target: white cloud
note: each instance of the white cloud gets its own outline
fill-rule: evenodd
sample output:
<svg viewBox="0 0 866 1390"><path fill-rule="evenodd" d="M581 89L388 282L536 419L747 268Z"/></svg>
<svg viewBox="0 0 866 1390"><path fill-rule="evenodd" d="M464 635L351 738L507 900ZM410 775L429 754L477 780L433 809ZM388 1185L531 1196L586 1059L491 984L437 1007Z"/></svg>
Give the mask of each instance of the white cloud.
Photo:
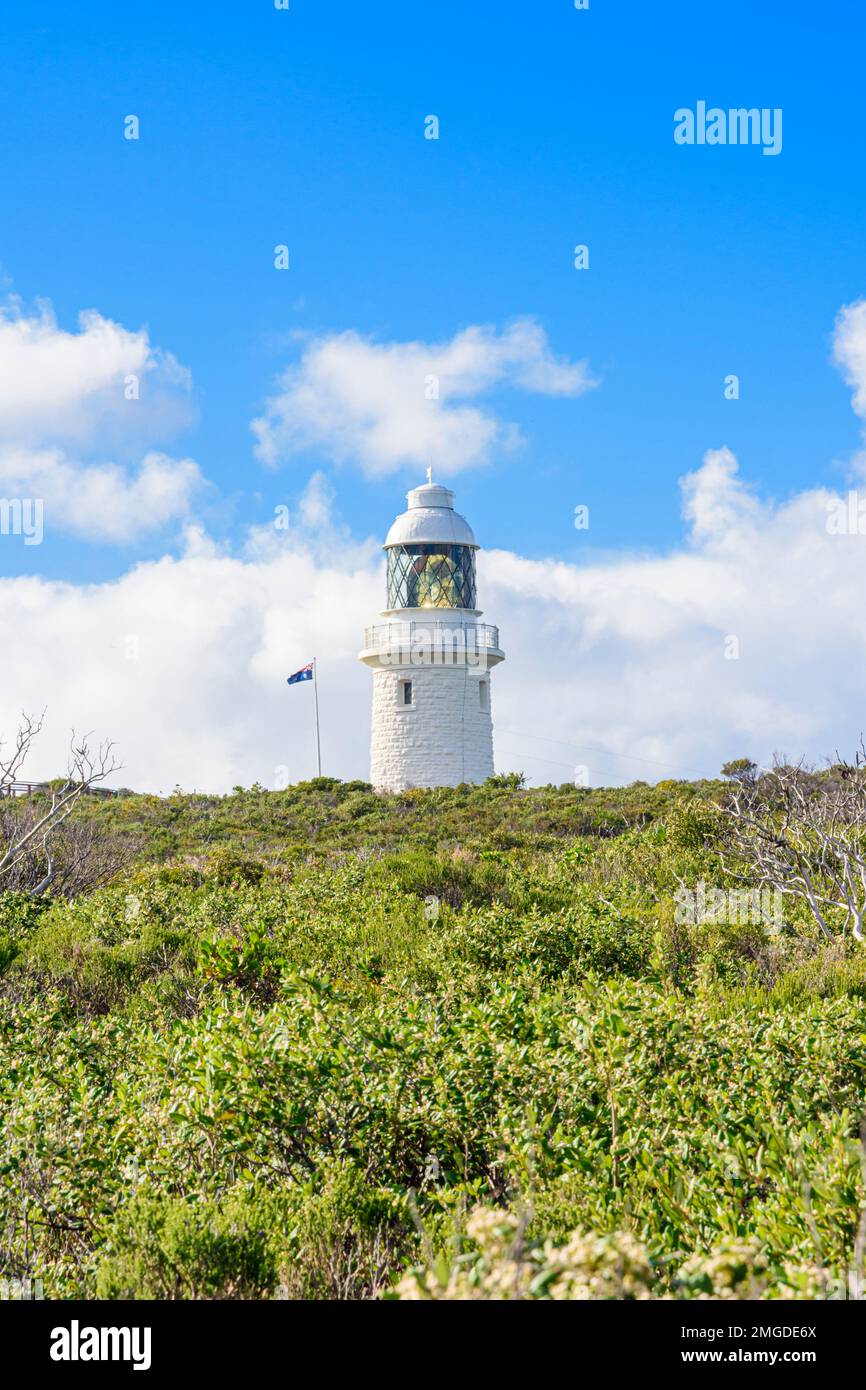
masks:
<svg viewBox="0 0 866 1390"><path fill-rule="evenodd" d="M693 542L702 542L713 549L728 549L737 547L737 532L747 525L753 531L765 518L768 512L739 480L737 459L727 447L706 452L701 468L682 479L683 515L690 524Z"/></svg>
<svg viewBox="0 0 866 1390"><path fill-rule="evenodd" d="M369 673L355 661L362 626L381 603L379 578L370 548L340 549L340 569L292 538L274 546L272 555L247 560L224 554L197 530L190 530L184 555L137 566L114 583L80 586L29 579L0 580L0 616L7 656L0 700L0 730L11 734L21 709L48 706L49 722L30 775L50 775L62 762L71 724L116 738L125 769L115 784L168 791L175 785L225 790L237 782L274 784L279 765L288 765L292 779L315 774L311 690L286 686L286 676L314 655L320 656L324 748L332 770L365 767L362 708L369 693Z"/></svg>
<svg viewBox="0 0 866 1390"><path fill-rule="evenodd" d="M171 355L152 346L146 329L133 332L91 310L80 313L78 333L60 328L50 306L45 304L28 316L14 300L0 310L0 442L39 445L61 441L67 446L85 447L107 439L138 437L144 430L153 438L175 430L191 420L189 373ZM139 378L139 399L127 399L127 377Z"/></svg>
<svg viewBox="0 0 866 1390"><path fill-rule="evenodd" d="M490 327L470 326L445 343L397 342L377 344L352 331L318 338L306 345L299 363L286 369L262 416L252 422L257 455L270 466L295 453L314 447L336 462L357 461L369 477L385 476L406 465L426 466L432 461L443 476L486 462L493 446L510 447L520 438L517 427L500 419L491 409L466 403L499 384L552 396L576 396L594 385L585 361L572 363L553 356L544 330L531 319L523 319L498 332Z"/></svg>
<svg viewBox="0 0 866 1390"><path fill-rule="evenodd" d="M302 523L307 530L319 532L325 527L331 524L334 499L334 491L324 473L317 472L310 479L300 499L299 510Z"/></svg>
<svg viewBox="0 0 866 1390"><path fill-rule="evenodd" d="M861 299L843 307L837 317L834 332L834 359L841 368L846 381L854 390L853 406L859 416L866 418L866 299Z"/></svg>
<svg viewBox="0 0 866 1390"><path fill-rule="evenodd" d="M175 459L146 446L191 421L190 377L171 355L151 346L146 329L131 332L91 310L80 315L78 333L61 329L47 304L29 316L14 302L0 310L0 491L7 497L30 497L44 502L46 533L66 531L91 541L123 542L185 516L204 479L192 459Z"/></svg>
<svg viewBox="0 0 866 1390"><path fill-rule="evenodd" d="M0 451L0 492L5 496L40 498L44 505L44 526L48 539L55 531L66 531L89 541L120 543L133 540L146 530L158 528L185 515L204 480L196 463L190 459L176 460L158 452L149 452L135 469L125 469L115 464L83 465L70 463L59 450L26 451L18 448Z"/></svg>
<svg viewBox="0 0 866 1390"><path fill-rule="evenodd" d="M860 734L866 650L866 616L861 599L866 536L828 534L826 490L809 490L778 506L759 505L740 479L729 451L710 451L697 471L683 480L683 506L691 527L686 545L663 557L618 557L584 565L531 560L503 551L480 552L480 594L487 620L499 624L507 660L493 675L497 766L525 770L536 781L570 781L576 765L586 765L593 784L715 772L728 757L748 754L767 761L775 750L821 757L853 746ZM113 583L80 587L31 579L0 581L0 620L4 633L4 679L0 696L0 729L11 732L20 709L49 707L50 727L35 774L50 774L62 761L64 733L71 723L116 737L127 766L121 780L140 789L229 789L235 782L273 784L282 765L292 781L315 773L311 692L285 685L285 676L316 654L320 659L324 771L346 777L367 776L371 676L356 660L362 630L384 605L384 583L378 541L333 544L333 524L318 481L308 490L292 533L261 528L243 557L222 553L199 531L190 531L184 555L138 566ZM731 636L739 641L739 660L725 659ZM313 511L323 529L317 538L308 531Z"/></svg>

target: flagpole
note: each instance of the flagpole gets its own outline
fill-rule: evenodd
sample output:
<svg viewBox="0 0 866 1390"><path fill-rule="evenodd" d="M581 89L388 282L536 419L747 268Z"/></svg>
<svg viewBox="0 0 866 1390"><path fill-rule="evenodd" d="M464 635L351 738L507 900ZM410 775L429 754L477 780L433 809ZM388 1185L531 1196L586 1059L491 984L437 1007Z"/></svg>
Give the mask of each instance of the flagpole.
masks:
<svg viewBox="0 0 866 1390"><path fill-rule="evenodd" d="M319 712L317 686L317 660L314 656L313 661L313 674L316 727L317 761L317 774L320 778L322 774L321 769L320 735L319 720Z"/></svg>

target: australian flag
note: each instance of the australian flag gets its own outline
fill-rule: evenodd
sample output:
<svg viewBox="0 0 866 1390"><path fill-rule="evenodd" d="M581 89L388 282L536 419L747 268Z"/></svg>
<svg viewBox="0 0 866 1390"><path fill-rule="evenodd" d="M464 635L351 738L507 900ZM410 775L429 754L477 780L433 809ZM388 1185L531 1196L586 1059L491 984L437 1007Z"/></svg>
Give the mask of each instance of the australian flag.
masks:
<svg viewBox="0 0 866 1390"><path fill-rule="evenodd" d="M313 663L311 662L301 668L296 672L287 678L287 684L292 684L313 679Z"/></svg>

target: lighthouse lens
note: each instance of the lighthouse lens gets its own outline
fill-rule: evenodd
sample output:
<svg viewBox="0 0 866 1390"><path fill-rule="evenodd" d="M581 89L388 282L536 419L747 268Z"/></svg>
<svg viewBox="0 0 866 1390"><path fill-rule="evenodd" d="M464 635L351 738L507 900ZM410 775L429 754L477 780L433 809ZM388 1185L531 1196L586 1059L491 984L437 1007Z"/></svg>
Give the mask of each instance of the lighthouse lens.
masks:
<svg viewBox="0 0 866 1390"><path fill-rule="evenodd" d="M395 546L388 550L388 608L459 608L474 609L476 605L475 566L474 550L469 546L434 543L418 543L412 546Z"/></svg>

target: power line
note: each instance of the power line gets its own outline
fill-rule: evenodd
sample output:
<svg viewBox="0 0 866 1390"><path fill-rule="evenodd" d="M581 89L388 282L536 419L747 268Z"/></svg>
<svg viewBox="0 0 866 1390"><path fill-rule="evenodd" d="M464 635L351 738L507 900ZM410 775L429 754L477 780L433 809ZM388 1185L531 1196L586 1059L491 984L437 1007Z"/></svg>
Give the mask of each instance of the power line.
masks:
<svg viewBox="0 0 866 1390"><path fill-rule="evenodd" d="M573 770L573 764L560 761L542 758L534 753L504 749L497 750L507 756L520 758L525 757L531 758L534 761L538 761L550 765L560 767L571 767Z"/></svg>
<svg viewBox="0 0 866 1390"><path fill-rule="evenodd" d="M553 739L548 737L528 734L524 731L503 727L503 732L515 734L519 737L556 744L572 748L580 752L591 752L621 761L628 760L660 768L668 772L678 772L682 774L687 771L693 776L703 778L706 774L695 769L677 769L668 764L629 753L617 753L610 750L591 745L577 745L565 740ZM530 752L526 756L534 757L539 761L552 763L552 765L567 766L563 761L544 759ZM512 751L509 756L523 756Z"/></svg>

